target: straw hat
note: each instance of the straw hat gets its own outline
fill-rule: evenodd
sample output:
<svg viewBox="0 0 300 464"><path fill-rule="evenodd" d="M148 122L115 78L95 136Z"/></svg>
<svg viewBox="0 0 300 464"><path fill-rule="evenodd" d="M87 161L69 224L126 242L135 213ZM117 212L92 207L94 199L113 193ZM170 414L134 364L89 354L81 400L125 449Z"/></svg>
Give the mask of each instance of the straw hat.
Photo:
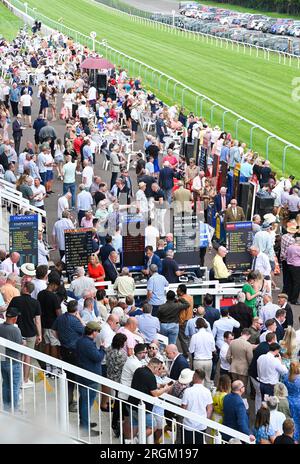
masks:
<svg viewBox="0 0 300 464"><path fill-rule="evenodd" d="M181 384L187 385L191 383L193 379L194 371L188 368L182 370L178 380Z"/></svg>
<svg viewBox="0 0 300 464"><path fill-rule="evenodd" d="M20 267L21 271L24 275L31 276L35 276L36 274L35 267L33 263L25 263Z"/></svg>

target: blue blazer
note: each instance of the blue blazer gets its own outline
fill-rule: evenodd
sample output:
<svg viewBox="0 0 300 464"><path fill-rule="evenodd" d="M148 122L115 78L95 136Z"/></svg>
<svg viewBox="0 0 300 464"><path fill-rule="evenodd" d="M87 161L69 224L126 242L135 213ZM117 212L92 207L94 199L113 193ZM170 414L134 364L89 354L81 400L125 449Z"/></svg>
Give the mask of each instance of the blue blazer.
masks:
<svg viewBox="0 0 300 464"><path fill-rule="evenodd" d="M219 212L222 210L221 203L221 195L220 193L215 196L214 200L216 211ZM227 207L231 199L229 194L227 192L226 197L226 207Z"/></svg>
<svg viewBox="0 0 300 464"><path fill-rule="evenodd" d="M174 183L173 179L174 175L174 170L169 167L165 167L160 170L159 179L159 185L164 191L166 190L170 190L174 187Z"/></svg>
<svg viewBox="0 0 300 464"><path fill-rule="evenodd" d="M179 354L179 355L176 359L171 369L169 377L174 380L178 380L182 370L190 367L188 362L186 358L181 354Z"/></svg>
<svg viewBox="0 0 300 464"><path fill-rule="evenodd" d="M162 272L162 262L158 255L157 256L154 252L153 258L152 256L151 264L153 264L157 265L158 269L158 273L161 274ZM145 269L147 269L148 258L146 256L145 261Z"/></svg>
<svg viewBox="0 0 300 464"><path fill-rule="evenodd" d="M276 334L277 342L279 343L284 337L284 333L285 331L283 326L275 319L276 325Z"/></svg>
<svg viewBox="0 0 300 464"><path fill-rule="evenodd" d="M242 399L238 394L234 393L230 393L224 397L223 406L223 415L224 413L223 425L227 426L235 430L248 435L250 434L249 424L249 420L246 408ZM228 440L231 438L223 434L223 439Z"/></svg>
<svg viewBox="0 0 300 464"><path fill-rule="evenodd" d="M111 281L113 284L118 276L118 274L115 268L112 263L108 258L103 264L103 265L105 272L105 280L110 281Z"/></svg>

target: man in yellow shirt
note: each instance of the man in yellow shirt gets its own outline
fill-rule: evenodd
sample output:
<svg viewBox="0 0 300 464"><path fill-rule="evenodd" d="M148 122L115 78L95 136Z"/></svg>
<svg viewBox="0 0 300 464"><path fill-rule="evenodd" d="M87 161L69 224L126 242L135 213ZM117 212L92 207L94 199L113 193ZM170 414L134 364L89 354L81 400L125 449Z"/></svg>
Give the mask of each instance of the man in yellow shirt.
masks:
<svg viewBox="0 0 300 464"><path fill-rule="evenodd" d="M230 277L231 273L227 268L223 260L223 258L227 255L228 251L225 247L221 246L217 249L217 253L213 260L213 268L215 279L227 279Z"/></svg>

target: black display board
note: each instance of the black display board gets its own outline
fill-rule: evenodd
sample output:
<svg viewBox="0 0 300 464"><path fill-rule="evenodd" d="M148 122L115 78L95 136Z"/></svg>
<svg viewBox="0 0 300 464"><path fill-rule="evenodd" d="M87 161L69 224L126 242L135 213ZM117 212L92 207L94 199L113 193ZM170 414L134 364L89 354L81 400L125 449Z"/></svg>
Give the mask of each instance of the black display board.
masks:
<svg viewBox="0 0 300 464"><path fill-rule="evenodd" d="M122 225L122 267L128 267L132 270L139 270L144 268L145 258L145 225L144 218L139 215L135 214L128 214L125 219Z"/></svg>
<svg viewBox="0 0 300 464"><path fill-rule="evenodd" d="M235 223L227 223L225 228L226 232L226 245L228 252L226 256L226 265L228 269L235 271L243 271L247 270L251 268L252 258L248 250L253 241L252 222L237 222Z"/></svg>
<svg viewBox="0 0 300 464"><path fill-rule="evenodd" d="M175 252L174 258L178 264L184 265L199 266L200 261L199 250L199 218L195 215L178 216L176 215L173 219L173 224Z"/></svg>
<svg viewBox="0 0 300 464"><path fill-rule="evenodd" d="M77 267L82 266L87 270L88 258L93 252L92 238L93 230L92 228L81 228L77 229L68 229L64 231L65 235L65 255L66 269L68 273L73 273Z"/></svg>
<svg viewBox="0 0 300 464"><path fill-rule="evenodd" d="M17 266L20 266L25 263L31 263L37 266L38 262L38 217L37 213L32 215L14 215L10 216L9 225L9 244L10 252L18 252L20 255L20 260Z"/></svg>

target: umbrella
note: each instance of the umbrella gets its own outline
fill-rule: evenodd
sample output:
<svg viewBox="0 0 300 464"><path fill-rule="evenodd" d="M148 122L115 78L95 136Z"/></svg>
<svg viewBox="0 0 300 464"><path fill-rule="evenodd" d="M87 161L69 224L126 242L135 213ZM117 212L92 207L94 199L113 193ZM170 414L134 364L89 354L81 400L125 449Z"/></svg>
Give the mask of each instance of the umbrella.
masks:
<svg viewBox="0 0 300 464"><path fill-rule="evenodd" d="M113 64L104 58L87 58L82 62L80 67L84 69L96 70L97 69L111 69L115 66Z"/></svg>

